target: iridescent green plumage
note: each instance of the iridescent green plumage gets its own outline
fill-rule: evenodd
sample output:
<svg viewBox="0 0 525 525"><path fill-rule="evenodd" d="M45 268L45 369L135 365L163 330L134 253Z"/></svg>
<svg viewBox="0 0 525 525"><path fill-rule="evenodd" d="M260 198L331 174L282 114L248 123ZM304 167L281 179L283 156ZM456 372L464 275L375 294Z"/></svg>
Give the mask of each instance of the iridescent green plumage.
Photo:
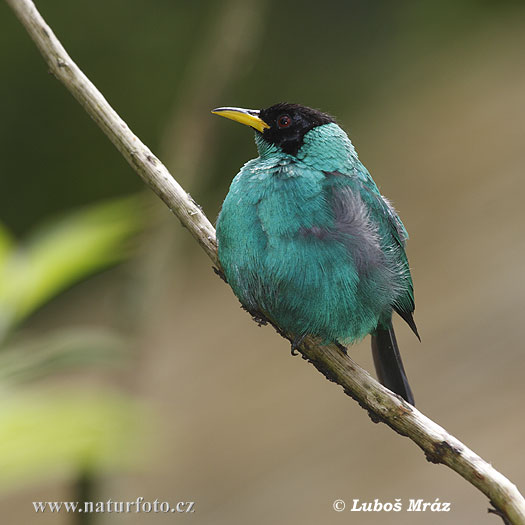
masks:
<svg viewBox="0 0 525 525"><path fill-rule="evenodd" d="M279 105L261 112L261 119L270 126L269 131L256 132L256 141L260 156L248 162L233 181L217 221L219 256L227 280L244 307L255 315L261 314L298 339L304 335L317 335L323 342L352 343L370 334L390 333L393 308L413 326L412 313L414 308L413 287L404 247L407 236L405 228L391 206L380 194L369 173L359 160L353 146L344 131L332 120L318 124L308 107ZM306 131L280 137L279 120L284 114ZM399 358L405 388L397 388L404 397L413 401ZM392 351L399 356L394 338ZM386 386L397 387L392 381Z"/></svg>

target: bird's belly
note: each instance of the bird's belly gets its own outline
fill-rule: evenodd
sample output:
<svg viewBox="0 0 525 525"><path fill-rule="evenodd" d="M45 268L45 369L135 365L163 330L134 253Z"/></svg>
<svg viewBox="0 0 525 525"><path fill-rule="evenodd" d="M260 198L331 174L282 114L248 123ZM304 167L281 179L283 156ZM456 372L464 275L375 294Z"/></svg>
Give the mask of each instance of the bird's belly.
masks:
<svg viewBox="0 0 525 525"><path fill-rule="evenodd" d="M268 252L264 271L265 279L275 284L273 299L269 307L282 327L296 334L308 333L319 336L326 341L353 342L362 338L374 330L385 307L382 303L367 295L369 287L366 278L359 275L344 245L335 241L305 239L300 236L292 241L283 240L278 248Z"/></svg>
<svg viewBox="0 0 525 525"><path fill-rule="evenodd" d="M380 317L388 307L381 298L369 293L372 288L365 278L359 275L343 244L335 242L326 242L304 238L299 233L292 238L272 238L263 243L244 238L242 243L230 243L224 251L219 243L220 258L238 262L234 265L228 265L227 279L242 304L252 313L260 312L278 324L282 329L295 335L309 334L321 337L326 342L353 342L362 338L374 330Z"/></svg>

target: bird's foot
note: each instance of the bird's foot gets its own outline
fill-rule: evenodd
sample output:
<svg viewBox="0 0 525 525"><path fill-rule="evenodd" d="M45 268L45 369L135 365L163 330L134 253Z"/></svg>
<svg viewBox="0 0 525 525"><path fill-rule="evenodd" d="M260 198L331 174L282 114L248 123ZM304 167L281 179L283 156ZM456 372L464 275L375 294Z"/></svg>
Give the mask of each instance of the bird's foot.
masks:
<svg viewBox="0 0 525 525"><path fill-rule="evenodd" d="M259 327L265 325L266 325L270 322L266 316L263 313L253 309L251 309L246 306L241 304L241 308L249 313L254 321L256 322Z"/></svg>
<svg viewBox="0 0 525 525"><path fill-rule="evenodd" d="M348 355L347 350L347 348L338 342L335 343L335 344L342 353L346 356Z"/></svg>
<svg viewBox="0 0 525 525"><path fill-rule="evenodd" d="M296 351L302 343L306 336L306 334L302 334L304 335L298 336L292 341L291 346L291 355L294 356L298 355L298 352Z"/></svg>

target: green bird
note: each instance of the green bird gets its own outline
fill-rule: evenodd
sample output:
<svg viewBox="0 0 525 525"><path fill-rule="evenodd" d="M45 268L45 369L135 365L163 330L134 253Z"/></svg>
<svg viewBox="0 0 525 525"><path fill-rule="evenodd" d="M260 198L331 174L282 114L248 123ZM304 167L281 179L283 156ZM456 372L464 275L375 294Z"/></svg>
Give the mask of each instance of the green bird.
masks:
<svg viewBox="0 0 525 525"><path fill-rule="evenodd" d="M259 157L246 163L233 180L217 220L218 255L227 281L245 309L257 318L268 319L292 337L292 354L306 335L316 336L324 344L335 343L346 353L344 345L356 342L371 334L373 358L379 381L413 405L414 400L402 362L392 324L394 310L404 319L419 339L413 316L415 306L412 280L405 250L407 231L391 204L382 196L368 171L359 160L355 149L347 135L331 116L314 109L295 104L280 103L266 109L252 110L230 107L217 108L211 112L254 128Z"/></svg>

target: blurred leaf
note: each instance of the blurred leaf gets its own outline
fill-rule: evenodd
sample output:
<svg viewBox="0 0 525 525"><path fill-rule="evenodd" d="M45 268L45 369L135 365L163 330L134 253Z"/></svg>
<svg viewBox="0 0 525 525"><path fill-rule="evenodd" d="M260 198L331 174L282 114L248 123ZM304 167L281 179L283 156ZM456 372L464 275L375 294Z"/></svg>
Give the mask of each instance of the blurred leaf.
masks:
<svg viewBox="0 0 525 525"><path fill-rule="evenodd" d="M90 366L103 366L114 365L120 362L130 354L126 350L126 342L123 337L113 332L96 329L78 328L57 331L35 339L23 340L9 346L0 353L0 382L9 384L28 381L44 377L59 371Z"/></svg>
<svg viewBox="0 0 525 525"><path fill-rule="evenodd" d="M144 409L135 402L113 392L99 392L95 395L66 390L50 394L4 398L0 403L0 489L12 489L21 484L55 476L75 476L80 472L94 473L133 466L141 456L138 452L138 447L143 450L142 440L145 436L143 431L145 414Z"/></svg>
<svg viewBox="0 0 525 525"><path fill-rule="evenodd" d="M83 209L50 224L12 251L3 268L3 274L0 280L0 335L68 286L91 273L122 260L129 252L129 246L125 242L132 234L137 232L141 225L141 200L137 197L129 197Z"/></svg>

